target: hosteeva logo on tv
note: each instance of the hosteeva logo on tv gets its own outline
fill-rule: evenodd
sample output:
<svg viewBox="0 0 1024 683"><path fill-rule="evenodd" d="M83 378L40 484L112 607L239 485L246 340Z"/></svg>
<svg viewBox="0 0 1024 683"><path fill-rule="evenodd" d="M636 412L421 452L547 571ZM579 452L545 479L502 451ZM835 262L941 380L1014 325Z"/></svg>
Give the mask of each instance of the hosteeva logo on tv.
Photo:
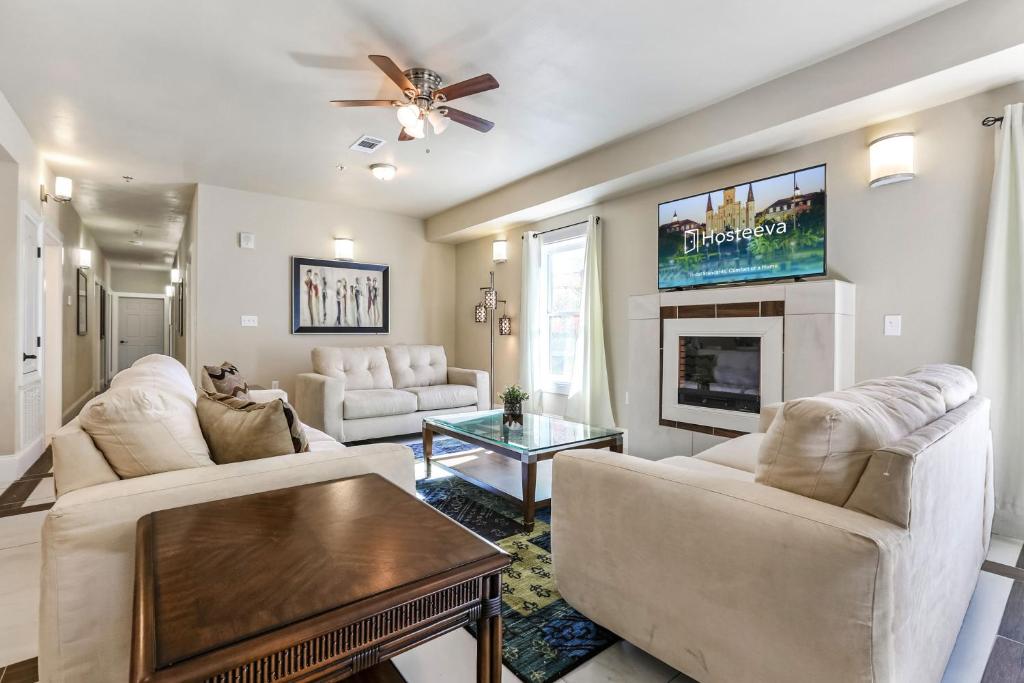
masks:
<svg viewBox="0 0 1024 683"><path fill-rule="evenodd" d="M758 237L768 237L787 233L787 224L783 222L777 222L773 224L768 224L736 230L730 229L716 233L706 233L702 234L702 230L695 228L684 230L684 255L699 251L701 246L719 245L729 242L737 242L741 240L749 241Z"/></svg>

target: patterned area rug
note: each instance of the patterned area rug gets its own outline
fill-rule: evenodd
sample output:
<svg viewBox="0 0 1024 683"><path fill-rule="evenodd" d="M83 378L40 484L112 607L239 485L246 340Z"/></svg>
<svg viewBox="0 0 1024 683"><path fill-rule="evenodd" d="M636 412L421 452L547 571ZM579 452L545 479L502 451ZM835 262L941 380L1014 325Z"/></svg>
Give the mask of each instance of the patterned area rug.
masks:
<svg viewBox="0 0 1024 683"><path fill-rule="evenodd" d="M556 590L551 561L550 532L550 508L537 511L534 532L522 532L520 511L514 503L453 477L417 482L417 489L426 502L453 519L501 547L512 556L512 563L503 575L503 658L505 665L523 681L530 683L546 683L557 679L619 640L617 636L587 619L567 604Z"/></svg>
<svg viewBox="0 0 1024 683"><path fill-rule="evenodd" d="M443 436L435 436L432 445L432 456L448 455L471 450L477 450L476 446L463 442L451 437ZM406 444L413 450L416 460L421 460L423 457L423 450L422 439Z"/></svg>

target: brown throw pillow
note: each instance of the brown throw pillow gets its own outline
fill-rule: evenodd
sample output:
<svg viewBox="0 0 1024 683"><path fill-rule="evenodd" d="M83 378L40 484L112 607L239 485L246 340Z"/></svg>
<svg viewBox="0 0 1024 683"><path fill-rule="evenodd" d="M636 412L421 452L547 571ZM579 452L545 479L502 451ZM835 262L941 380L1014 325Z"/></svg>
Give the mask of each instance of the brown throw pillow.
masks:
<svg viewBox="0 0 1024 683"><path fill-rule="evenodd" d="M199 396L196 408L200 426L210 449L211 457L215 463L222 464L308 451L308 442L293 408L285 402L279 399L265 403L257 403L221 394L205 392Z"/></svg>
<svg viewBox="0 0 1024 683"><path fill-rule="evenodd" d="M236 366L229 362L225 362L218 366L204 366L204 370L209 378L213 392L247 400L249 399L249 387Z"/></svg>

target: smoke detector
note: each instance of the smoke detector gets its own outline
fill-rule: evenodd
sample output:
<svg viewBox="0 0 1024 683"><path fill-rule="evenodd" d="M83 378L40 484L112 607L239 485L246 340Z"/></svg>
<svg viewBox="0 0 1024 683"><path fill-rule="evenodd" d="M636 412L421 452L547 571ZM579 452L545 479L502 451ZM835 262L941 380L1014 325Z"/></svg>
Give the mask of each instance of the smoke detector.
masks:
<svg viewBox="0 0 1024 683"><path fill-rule="evenodd" d="M363 135L351 145L349 149L367 154L371 154L378 148L385 143L385 140L375 137L367 135Z"/></svg>

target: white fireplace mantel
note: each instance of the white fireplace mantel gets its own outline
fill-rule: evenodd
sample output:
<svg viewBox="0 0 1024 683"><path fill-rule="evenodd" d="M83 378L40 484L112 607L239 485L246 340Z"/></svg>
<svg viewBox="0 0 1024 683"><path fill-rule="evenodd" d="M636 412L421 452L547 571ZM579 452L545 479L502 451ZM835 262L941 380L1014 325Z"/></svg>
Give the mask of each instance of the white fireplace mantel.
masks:
<svg viewBox="0 0 1024 683"><path fill-rule="evenodd" d="M854 382L854 337L855 285L833 279L678 291L629 297L629 369L627 411L631 454L656 459L677 455L692 455L739 432L755 431L757 423L756 415L680 406L673 398L672 378L678 377L678 340L680 333L762 337L762 404L812 395L849 386ZM662 344L677 350L661 355Z"/></svg>

